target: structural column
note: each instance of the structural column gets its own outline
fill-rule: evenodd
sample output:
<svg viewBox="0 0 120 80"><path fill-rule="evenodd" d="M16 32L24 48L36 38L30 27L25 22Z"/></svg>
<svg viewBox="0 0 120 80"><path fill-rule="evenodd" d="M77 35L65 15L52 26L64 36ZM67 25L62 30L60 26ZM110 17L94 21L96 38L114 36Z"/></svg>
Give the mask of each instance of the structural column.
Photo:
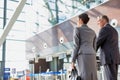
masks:
<svg viewBox="0 0 120 80"><path fill-rule="evenodd" d="M3 43L2 50L2 55L1 68L1 72L0 79L3 80L4 74L5 62L6 49L6 38ZM6 18L7 20L7 15L6 17L7 13L7 0L4 0L4 4L3 15L3 30L5 26L7 21Z"/></svg>

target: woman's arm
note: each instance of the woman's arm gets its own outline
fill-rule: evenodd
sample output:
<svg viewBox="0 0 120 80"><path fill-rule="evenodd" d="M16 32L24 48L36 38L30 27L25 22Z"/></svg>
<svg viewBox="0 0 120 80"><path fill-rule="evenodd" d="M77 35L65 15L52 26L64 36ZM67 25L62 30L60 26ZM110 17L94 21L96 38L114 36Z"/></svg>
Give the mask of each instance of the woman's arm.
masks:
<svg viewBox="0 0 120 80"><path fill-rule="evenodd" d="M78 55L78 52L80 48L80 30L77 28L76 27L74 33L73 42L74 46L72 56L72 61L74 64Z"/></svg>

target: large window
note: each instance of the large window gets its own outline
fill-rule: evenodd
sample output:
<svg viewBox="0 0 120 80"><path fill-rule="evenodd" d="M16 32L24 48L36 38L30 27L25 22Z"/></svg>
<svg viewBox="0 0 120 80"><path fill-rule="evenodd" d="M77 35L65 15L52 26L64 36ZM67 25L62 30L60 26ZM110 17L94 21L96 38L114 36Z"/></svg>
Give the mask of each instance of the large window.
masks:
<svg viewBox="0 0 120 80"><path fill-rule="evenodd" d="M8 35L6 39L6 51L5 51L6 53L5 60L6 58L5 67L11 68L15 68L19 70L19 69L24 70L28 67L28 65L27 67L28 61L26 60L25 53L25 43L27 31L25 20L26 20L25 17L25 10L23 10L20 14L18 18L14 24ZM6 21L9 22L10 18L13 16L14 12L18 5L18 2L22 0L17 1L19 0L7 0L7 6L6 4L7 8L6 13L7 18ZM3 15L4 4L4 0L0 0L0 36L2 35L3 27L3 20L4 16ZM0 49L0 61L2 61L2 46ZM26 5L29 5L27 2Z"/></svg>
<svg viewBox="0 0 120 80"><path fill-rule="evenodd" d="M18 70L24 70L28 67L27 63L28 65L25 55L25 42L23 41L7 40L6 43L6 67L15 68Z"/></svg>
<svg viewBox="0 0 120 80"><path fill-rule="evenodd" d="M3 26L3 5L4 1L2 0L0 0L0 30Z"/></svg>
<svg viewBox="0 0 120 80"><path fill-rule="evenodd" d="M60 23L70 18L83 12L88 10L89 9L93 8L99 5L100 4L101 4L109 0L31 0L31 5L26 6L27 11L26 13L27 17L26 15L26 20L27 26L28 24L30 28L31 27L33 27L31 31L31 33L34 32L39 33L45 30L54 26L55 24ZM31 25L31 26L29 24L34 24L36 25ZM33 29L34 28L36 29Z"/></svg>
<svg viewBox="0 0 120 80"><path fill-rule="evenodd" d="M12 29L8 35L6 39L6 66L9 67L12 62L19 61L18 62L19 63L25 61L26 64L25 51L25 40L30 37L43 31L44 31L49 28L53 27L55 24L60 23L76 15L81 13L98 5L99 4L100 4L108 0L27 0L26 4L25 4L24 8L13 26ZM7 21L8 23L10 19L14 13L14 12L18 5L18 2L22 0L7 0ZM3 29L3 18L4 0L0 0L0 36ZM0 59L1 61L2 52L2 48L0 48ZM22 63L21 64L21 66L25 66ZM17 65L17 62L15 63Z"/></svg>

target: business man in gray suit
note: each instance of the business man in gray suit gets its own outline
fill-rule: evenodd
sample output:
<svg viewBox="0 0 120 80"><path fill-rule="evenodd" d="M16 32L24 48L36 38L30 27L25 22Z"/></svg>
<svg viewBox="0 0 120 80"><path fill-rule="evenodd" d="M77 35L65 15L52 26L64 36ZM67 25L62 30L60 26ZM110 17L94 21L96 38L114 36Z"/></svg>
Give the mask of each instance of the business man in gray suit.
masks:
<svg viewBox="0 0 120 80"><path fill-rule="evenodd" d="M79 25L75 28L73 42L74 43L74 47L72 55L72 66L73 70L76 62L77 61L78 74L81 78L81 80L97 80L97 74L96 59L96 35L94 31L90 28L87 25L87 24L89 20L89 18L87 14L84 13L78 16L79 19L78 24Z"/></svg>
<svg viewBox="0 0 120 80"><path fill-rule="evenodd" d="M100 59L101 63L104 67L105 76L105 80L117 80L118 69L119 59L120 58L118 45L118 34L116 30L109 24L109 20L107 16L105 15L104 15L100 17L98 21L99 26L100 24L101 29L99 33L99 35L97 41L97 51L99 47L101 48L100 51L101 51L100 55Z"/></svg>

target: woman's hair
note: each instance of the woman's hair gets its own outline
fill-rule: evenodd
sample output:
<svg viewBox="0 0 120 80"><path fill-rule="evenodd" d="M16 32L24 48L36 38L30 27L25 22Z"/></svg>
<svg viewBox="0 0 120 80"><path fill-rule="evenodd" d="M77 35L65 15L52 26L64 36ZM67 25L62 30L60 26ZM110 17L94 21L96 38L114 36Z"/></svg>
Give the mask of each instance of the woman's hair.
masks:
<svg viewBox="0 0 120 80"><path fill-rule="evenodd" d="M80 20L81 18L83 22L85 24L87 24L89 20L89 19L88 15L85 13L82 14L78 16Z"/></svg>

